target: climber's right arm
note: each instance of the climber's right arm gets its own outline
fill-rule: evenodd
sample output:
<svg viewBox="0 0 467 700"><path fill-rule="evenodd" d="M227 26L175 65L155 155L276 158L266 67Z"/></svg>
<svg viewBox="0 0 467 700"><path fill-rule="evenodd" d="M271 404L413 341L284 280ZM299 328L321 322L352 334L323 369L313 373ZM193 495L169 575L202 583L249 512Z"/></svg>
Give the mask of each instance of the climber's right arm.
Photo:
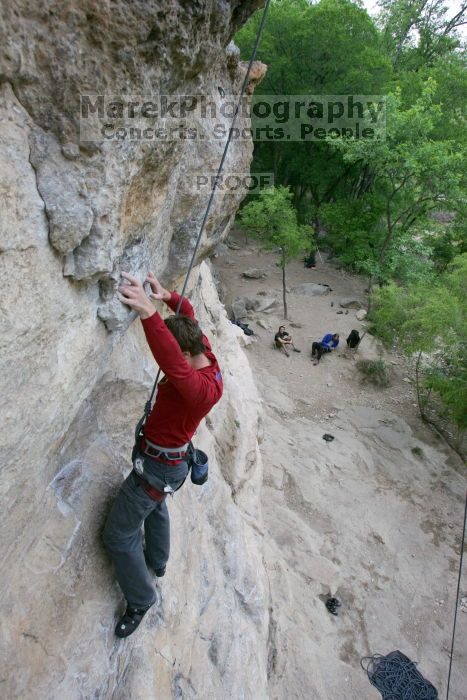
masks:
<svg viewBox="0 0 467 700"><path fill-rule="evenodd" d="M164 301L172 311L176 312L179 304L180 296L177 292L171 292L162 287L162 286L152 272L149 272L145 281L150 284L152 291L151 297L155 299ZM180 314L194 319L195 316L193 308L190 302L184 297L181 303L179 312Z"/></svg>

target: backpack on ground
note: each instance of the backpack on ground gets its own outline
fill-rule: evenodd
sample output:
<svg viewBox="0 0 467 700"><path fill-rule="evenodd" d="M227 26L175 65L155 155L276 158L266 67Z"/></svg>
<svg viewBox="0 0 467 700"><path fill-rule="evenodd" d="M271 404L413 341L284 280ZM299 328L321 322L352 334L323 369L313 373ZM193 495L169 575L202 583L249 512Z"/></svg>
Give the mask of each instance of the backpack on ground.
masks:
<svg viewBox="0 0 467 700"><path fill-rule="evenodd" d="M352 349L353 349L357 348L361 340L360 336L358 331L354 329L353 331L352 329L346 341L348 347Z"/></svg>

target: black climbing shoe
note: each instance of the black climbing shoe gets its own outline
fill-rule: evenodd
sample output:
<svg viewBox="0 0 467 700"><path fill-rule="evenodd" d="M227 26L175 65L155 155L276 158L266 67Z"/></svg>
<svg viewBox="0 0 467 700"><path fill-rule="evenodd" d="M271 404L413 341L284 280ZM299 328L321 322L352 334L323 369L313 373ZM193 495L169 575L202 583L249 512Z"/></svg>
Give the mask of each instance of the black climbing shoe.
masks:
<svg viewBox="0 0 467 700"><path fill-rule="evenodd" d="M341 603L337 598L333 597L332 597L327 600L325 604L328 611L332 614L336 616L338 615L337 610L338 607L341 607Z"/></svg>
<svg viewBox="0 0 467 700"><path fill-rule="evenodd" d="M165 575L166 571L166 566L163 566L163 567L155 569L154 570L156 576L158 577L162 577Z"/></svg>
<svg viewBox="0 0 467 700"><path fill-rule="evenodd" d="M136 630L145 614L151 606L144 608L133 608L128 605L125 613L119 621L115 629L116 636L120 638L125 638L132 634Z"/></svg>
<svg viewBox="0 0 467 700"><path fill-rule="evenodd" d="M293 348L293 350L294 352L301 353L301 350L297 349L298 348Z"/></svg>

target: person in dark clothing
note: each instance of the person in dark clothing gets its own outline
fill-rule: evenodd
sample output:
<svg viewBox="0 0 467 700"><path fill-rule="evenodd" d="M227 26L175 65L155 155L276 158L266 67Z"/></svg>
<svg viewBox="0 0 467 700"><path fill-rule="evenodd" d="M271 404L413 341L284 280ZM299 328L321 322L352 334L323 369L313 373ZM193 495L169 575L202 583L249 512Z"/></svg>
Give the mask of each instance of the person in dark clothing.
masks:
<svg viewBox="0 0 467 700"><path fill-rule="evenodd" d="M313 342L312 347L312 358L316 358L314 364L317 365L320 361L323 354L331 352L338 347L339 341L339 334L335 333L327 333L320 342Z"/></svg>
<svg viewBox="0 0 467 700"><path fill-rule="evenodd" d="M316 267L316 254L313 250L313 252L310 252L308 256L304 258L304 266L307 268L315 269Z"/></svg>
<svg viewBox="0 0 467 700"><path fill-rule="evenodd" d="M289 357L288 347L292 347L293 351L300 353L301 351L294 346L292 336L286 331L285 326L280 326L277 332L274 337L276 348L281 349L286 356Z"/></svg>
<svg viewBox="0 0 467 700"><path fill-rule="evenodd" d="M118 637L127 637L137 628L146 612L155 602L156 594L148 568L148 564L158 576L164 576L170 548L170 520L165 498L182 485L189 471L187 454L190 441L200 422L220 399L223 391L222 375L209 341L199 328L192 306L186 298L182 300L179 315L171 316L164 321L154 307L139 281L131 275L122 273L125 282L119 286L120 300L139 313L148 344L158 365L165 375L158 384L155 403L144 427L144 435L134 457L133 470L123 484L106 521L103 535L104 543L114 563L118 582L127 602L127 609L114 630ZM164 301L172 311L176 310L180 296L163 288L151 272L145 280L151 285L151 298ZM142 527L144 523L146 551L143 547Z"/></svg>
<svg viewBox="0 0 467 700"><path fill-rule="evenodd" d="M350 334L349 335L346 340L347 347L351 349L356 349L358 346L361 340L361 338L358 331L356 330L351 330Z"/></svg>

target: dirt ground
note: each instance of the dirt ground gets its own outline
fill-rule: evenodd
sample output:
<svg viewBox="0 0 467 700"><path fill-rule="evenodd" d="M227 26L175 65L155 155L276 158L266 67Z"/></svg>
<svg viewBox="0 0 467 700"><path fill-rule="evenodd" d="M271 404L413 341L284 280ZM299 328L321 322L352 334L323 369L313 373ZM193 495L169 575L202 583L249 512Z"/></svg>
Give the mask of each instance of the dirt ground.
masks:
<svg viewBox="0 0 467 700"><path fill-rule="evenodd" d="M270 698L311 698L315 700L366 700L380 697L360 667L360 657L399 649L419 664L420 671L437 687L441 698L446 688L460 550L464 496L467 483L465 469L456 454L420 421L407 361L397 353L384 351L371 335L365 336L357 353L345 350L345 339L351 329L365 330L365 323L357 321L355 309L340 309L339 300L351 297L365 301L364 281L317 257L317 270L306 269L301 261L293 261L287 268L287 288L309 281L331 286L330 294L314 297L288 293L289 320L282 319L281 276L274 253L265 252L237 231L227 241L235 250L222 245L213 261L227 309L235 297L263 298L260 291L279 299L272 313L250 312L248 321L256 336L246 348L264 404L264 433L261 448L264 465L263 504L266 566L271 588L269 659ZM450 700L466 700L464 679L467 657L467 613L459 612ZM363 382L356 366L357 359L383 357L391 369L391 385L384 390ZM340 348L315 366L311 359L311 343L330 331L340 333ZM292 352L289 359L273 346L273 336L280 324L287 325L301 354ZM331 616L323 605L328 594L337 595L343 604L337 617ZM240 273L254 267L265 271L264 279L245 279ZM467 596L467 572L463 575L461 596ZM322 440L324 432L335 436L330 444Z"/></svg>

